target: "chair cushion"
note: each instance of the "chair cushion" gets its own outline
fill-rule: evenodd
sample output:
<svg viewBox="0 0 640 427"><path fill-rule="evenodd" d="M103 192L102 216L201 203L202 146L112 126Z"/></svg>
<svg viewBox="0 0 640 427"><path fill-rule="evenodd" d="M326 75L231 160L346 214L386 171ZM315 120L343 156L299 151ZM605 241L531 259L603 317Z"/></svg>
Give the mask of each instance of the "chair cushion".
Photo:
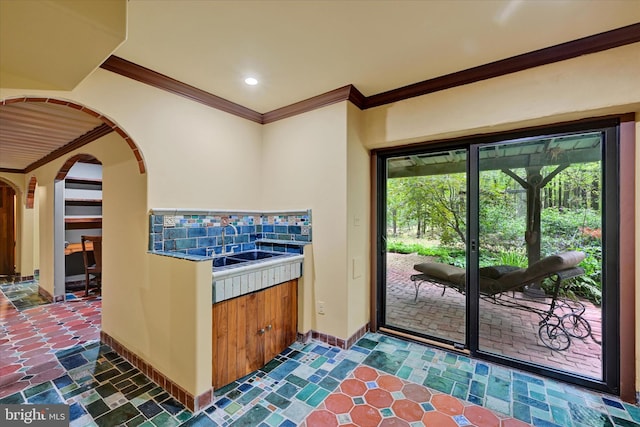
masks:
<svg viewBox="0 0 640 427"><path fill-rule="evenodd" d="M530 265L526 270L522 269L507 273L498 279L505 286L525 285L543 278L550 274L574 267L585 258L585 253L577 251L570 251L564 253L548 256Z"/></svg>
<svg viewBox="0 0 640 427"><path fill-rule="evenodd" d="M533 263L527 269L532 273L538 275L559 271L574 267L582 261L586 256L584 252L574 251L570 251L562 253L548 256Z"/></svg>
<svg viewBox="0 0 640 427"><path fill-rule="evenodd" d="M550 274L574 267L585 258L585 253L577 251L570 251L564 253L548 256L534 263L527 269L504 265L486 267L479 269L480 279L480 292L489 295L514 289L545 277ZM459 289L464 289L466 272L463 268L441 263L426 262L414 265L414 269L436 280L441 280L455 286Z"/></svg>
<svg viewBox="0 0 640 427"><path fill-rule="evenodd" d="M520 269L519 267L506 265L497 265L493 266L483 267L479 269L479 275L486 278L497 279L506 273Z"/></svg>

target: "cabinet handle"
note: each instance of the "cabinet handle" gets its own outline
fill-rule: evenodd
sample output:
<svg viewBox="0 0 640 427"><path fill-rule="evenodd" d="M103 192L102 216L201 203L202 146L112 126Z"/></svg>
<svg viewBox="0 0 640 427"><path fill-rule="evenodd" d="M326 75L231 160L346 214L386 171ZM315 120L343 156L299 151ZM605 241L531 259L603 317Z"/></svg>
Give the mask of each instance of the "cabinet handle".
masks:
<svg viewBox="0 0 640 427"><path fill-rule="evenodd" d="M270 324L266 326L266 330L269 331L272 329L272 325Z"/></svg>
<svg viewBox="0 0 640 427"><path fill-rule="evenodd" d="M259 335L263 335L265 333L265 329L263 328L259 330L258 333Z"/></svg>

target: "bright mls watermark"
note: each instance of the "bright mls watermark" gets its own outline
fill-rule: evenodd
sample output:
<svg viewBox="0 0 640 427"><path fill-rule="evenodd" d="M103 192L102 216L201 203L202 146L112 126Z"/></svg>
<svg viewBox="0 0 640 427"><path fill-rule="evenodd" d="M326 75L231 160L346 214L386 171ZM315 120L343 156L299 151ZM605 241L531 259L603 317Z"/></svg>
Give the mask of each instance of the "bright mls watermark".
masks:
<svg viewBox="0 0 640 427"><path fill-rule="evenodd" d="M69 427L69 406L64 404L47 404L31 405L27 404L23 405L15 404L0 404L0 426L7 427L19 426L50 427Z"/></svg>

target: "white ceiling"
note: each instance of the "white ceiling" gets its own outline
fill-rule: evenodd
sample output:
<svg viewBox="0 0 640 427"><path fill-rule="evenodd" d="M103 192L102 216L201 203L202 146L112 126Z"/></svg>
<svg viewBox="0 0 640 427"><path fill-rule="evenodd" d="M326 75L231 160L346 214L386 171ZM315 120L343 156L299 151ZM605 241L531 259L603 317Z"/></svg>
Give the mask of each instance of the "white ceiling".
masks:
<svg viewBox="0 0 640 427"><path fill-rule="evenodd" d="M115 55L259 112L264 113L352 83L366 96L602 32L640 22L640 0L453 0L393 1L163 1L129 0L128 5L128 38L116 51ZM253 88L243 83L245 76L256 76L261 83Z"/></svg>

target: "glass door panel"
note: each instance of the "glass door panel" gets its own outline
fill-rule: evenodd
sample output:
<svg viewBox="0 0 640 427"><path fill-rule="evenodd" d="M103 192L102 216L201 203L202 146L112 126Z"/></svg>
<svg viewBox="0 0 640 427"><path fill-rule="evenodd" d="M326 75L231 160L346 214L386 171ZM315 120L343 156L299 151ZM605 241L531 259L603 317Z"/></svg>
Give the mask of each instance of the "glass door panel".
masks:
<svg viewBox="0 0 640 427"><path fill-rule="evenodd" d="M467 156L467 149L452 149L432 152L423 151L407 155L386 158L386 207L386 229L381 231L386 238L386 250L383 255L386 272L383 276L383 325L416 335L460 346L466 346L466 286ZM415 267L424 263L438 263L448 265L454 273L460 273L456 278L456 286L450 287L425 279Z"/></svg>
<svg viewBox="0 0 640 427"><path fill-rule="evenodd" d="M479 190L478 208L479 228L478 281L479 291L479 350L518 361L601 380L603 376L602 323L602 271L603 187L602 132L588 132L576 134L542 137L478 146Z"/></svg>

